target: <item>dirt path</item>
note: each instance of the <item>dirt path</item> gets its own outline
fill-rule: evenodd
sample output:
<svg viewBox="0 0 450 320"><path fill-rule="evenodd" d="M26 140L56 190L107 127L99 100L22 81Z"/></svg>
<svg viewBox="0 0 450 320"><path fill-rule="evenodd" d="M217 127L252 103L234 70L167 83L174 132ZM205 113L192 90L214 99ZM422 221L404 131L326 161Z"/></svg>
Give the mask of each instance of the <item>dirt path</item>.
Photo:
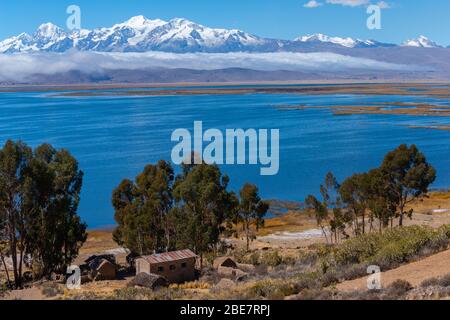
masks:
<svg viewBox="0 0 450 320"><path fill-rule="evenodd" d="M384 288L396 280L400 279L408 281L414 286L420 285L422 281L435 277L439 277L450 273L450 250L448 250L419 261L408 264L395 269L384 272L381 275L381 283ZM351 281L347 281L337 285L337 289L341 291L363 290L367 290L367 277L356 279Z"/></svg>

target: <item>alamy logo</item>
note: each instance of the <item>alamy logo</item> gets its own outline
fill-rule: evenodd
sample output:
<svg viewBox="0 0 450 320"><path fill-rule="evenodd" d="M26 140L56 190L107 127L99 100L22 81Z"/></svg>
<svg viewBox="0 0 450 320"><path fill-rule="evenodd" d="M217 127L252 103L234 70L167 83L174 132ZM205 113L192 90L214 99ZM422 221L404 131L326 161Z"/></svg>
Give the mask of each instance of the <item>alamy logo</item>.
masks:
<svg viewBox="0 0 450 320"><path fill-rule="evenodd" d="M69 290L73 290L80 289L81 287L81 271L79 267L75 265L70 265L67 269L66 275L67 274L66 286Z"/></svg>
<svg viewBox="0 0 450 320"><path fill-rule="evenodd" d="M367 14L371 15L367 18L367 28L371 30L380 30L382 26L381 25L381 7L378 5L369 5L367 9Z"/></svg>
<svg viewBox="0 0 450 320"><path fill-rule="evenodd" d="M381 280L381 268L378 266L372 265L367 268L367 274L368 272L369 276L367 279L367 288L370 290L378 290L382 289Z"/></svg>
<svg viewBox="0 0 450 320"><path fill-rule="evenodd" d="M79 6L75 5L71 5L67 7L66 13L70 15L67 20L66 23L68 30L80 30L81 28L81 10Z"/></svg>
<svg viewBox="0 0 450 320"><path fill-rule="evenodd" d="M223 164L232 165L236 164L241 165L261 165L260 174L265 176L276 175L279 170L279 129L245 129L226 129L225 136L220 129L209 129L203 132L203 125L202 121L194 121L194 135L192 136L190 131L186 129L177 129L172 133L171 142L179 142L173 147L171 157L174 164L179 165L183 163L194 164L200 164L202 163L222 165ZM194 157L190 156L193 154L197 155Z"/></svg>

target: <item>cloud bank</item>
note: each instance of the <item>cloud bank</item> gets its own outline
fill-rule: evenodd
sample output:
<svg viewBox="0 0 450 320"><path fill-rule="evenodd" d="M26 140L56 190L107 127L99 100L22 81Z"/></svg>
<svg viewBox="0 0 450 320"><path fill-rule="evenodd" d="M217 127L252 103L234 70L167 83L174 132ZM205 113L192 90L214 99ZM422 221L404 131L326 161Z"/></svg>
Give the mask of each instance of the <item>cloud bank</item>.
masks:
<svg viewBox="0 0 450 320"><path fill-rule="evenodd" d="M368 0L328 0L325 2L332 4L336 4L346 6L355 7L364 5L368 5L370 1Z"/></svg>
<svg viewBox="0 0 450 320"><path fill-rule="evenodd" d="M181 54L157 52L135 53L106 53L70 51L63 53L6 54L0 54L0 81L4 82L11 81L26 81L31 76L38 74L49 75L74 71L79 71L85 73L99 73L109 70L137 70L165 68L169 69L182 68L197 70L211 70L231 68L241 68L262 71L272 71L283 70L307 72L325 71L330 72L342 72L354 70L395 71L413 71L414 66L389 63L363 58L359 58L330 53L298 53L288 52L266 53L198 53Z"/></svg>
<svg viewBox="0 0 450 320"><path fill-rule="evenodd" d="M339 5L346 7L355 7L366 6L366 7L372 4L373 4L370 0L328 0L324 1L328 4ZM323 3L315 0L311 0L304 4L305 9L306 8L317 8L325 4ZM391 8L391 6L388 2L384 1L378 1L375 5L379 6L382 9L386 9Z"/></svg>

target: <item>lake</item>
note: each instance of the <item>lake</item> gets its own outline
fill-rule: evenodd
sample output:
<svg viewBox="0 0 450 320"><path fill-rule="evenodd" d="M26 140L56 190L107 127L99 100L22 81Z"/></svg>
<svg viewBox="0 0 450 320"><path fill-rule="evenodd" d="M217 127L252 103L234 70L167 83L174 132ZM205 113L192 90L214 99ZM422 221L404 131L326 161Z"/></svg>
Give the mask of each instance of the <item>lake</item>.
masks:
<svg viewBox="0 0 450 320"><path fill-rule="evenodd" d="M260 176L260 166L238 165L221 167L231 178L231 189L238 190L246 181L258 184L262 197L270 199L302 201L308 194L319 194L319 186L327 172L331 171L341 180L354 173L366 171L379 165L385 153L402 143L417 144L437 170L438 178L432 188L450 188L450 131L411 128L407 125L425 126L439 124L450 125L450 118L434 117L383 115L360 115L334 116L331 109L280 110L276 106L301 104L315 106L351 104L357 105L376 102L437 102L449 105L450 101L404 96L367 96L345 95L307 96L284 94L153 96L56 97L52 92L0 93L0 143L4 143L6 139L20 139L34 147L46 141L58 148L66 148L77 158L85 175L79 213L91 229L114 224L111 191L125 178L134 178L146 164L154 163L161 159L170 160L172 147L176 144L170 141L172 131L178 128L186 128L192 131L194 121L203 121L204 130L215 127L222 130L235 128L280 129L280 170L276 176Z"/></svg>

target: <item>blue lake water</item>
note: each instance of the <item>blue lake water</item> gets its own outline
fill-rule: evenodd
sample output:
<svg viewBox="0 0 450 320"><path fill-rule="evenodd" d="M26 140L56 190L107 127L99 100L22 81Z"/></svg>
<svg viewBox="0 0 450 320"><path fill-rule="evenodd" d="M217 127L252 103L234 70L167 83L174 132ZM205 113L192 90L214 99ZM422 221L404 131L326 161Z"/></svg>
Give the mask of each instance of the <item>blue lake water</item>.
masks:
<svg viewBox="0 0 450 320"><path fill-rule="evenodd" d="M223 130L230 128L280 129L280 170L277 176L263 176L259 174L260 166L222 166L222 170L231 177L231 188L236 190L247 181L258 184L263 198L301 201L310 193L318 194L319 185L328 171L334 172L339 179L378 166L385 153L402 143L416 143L438 170L438 178L433 188L450 188L450 131L406 128L406 125L417 125L450 124L450 118L380 115L334 116L330 109L278 110L275 105L330 105L353 104L358 105L368 102L400 101L407 102L438 102L442 104L442 100L402 96L395 97L338 95L320 96L282 95L259 94L237 95L132 97L55 97L50 93L0 93L0 141L2 145L6 139L20 139L33 146L48 142L58 148L66 148L78 159L85 174L79 213L91 228L114 224L111 193L123 178L133 178L149 163L154 163L160 159L170 160L171 150L174 145L170 140L172 131L177 128L187 128L192 130L194 120L203 121L203 129L216 128Z"/></svg>

